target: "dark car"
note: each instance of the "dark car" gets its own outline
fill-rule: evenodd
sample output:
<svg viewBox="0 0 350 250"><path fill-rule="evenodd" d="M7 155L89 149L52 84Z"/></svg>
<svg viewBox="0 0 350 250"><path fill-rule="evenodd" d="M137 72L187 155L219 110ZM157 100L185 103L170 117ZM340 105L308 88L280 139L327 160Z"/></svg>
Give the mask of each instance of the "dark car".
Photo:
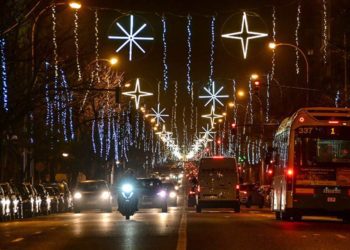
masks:
<svg viewBox="0 0 350 250"><path fill-rule="evenodd" d="M161 208L163 212L167 212L167 203L168 199L166 189L163 188L162 183L159 179L153 178L140 178L142 179L138 179L139 183L140 192L139 205L142 207Z"/></svg>
<svg viewBox="0 0 350 250"><path fill-rule="evenodd" d="M45 186L45 188L49 196L50 200L50 205L51 213L58 213L60 211L59 208L60 201L61 197L59 193L57 193L57 192L53 187L49 186Z"/></svg>
<svg viewBox="0 0 350 250"><path fill-rule="evenodd" d="M162 186L166 191L167 193L168 205L171 206L177 206L178 197L178 193L176 189L176 185L174 183L170 182L165 182L167 183L163 183Z"/></svg>
<svg viewBox="0 0 350 250"><path fill-rule="evenodd" d="M31 217L35 215L35 201L31 193L28 189L26 185L23 183L21 183L17 185L17 187L20 193L22 198L23 216L24 217L26 218Z"/></svg>
<svg viewBox="0 0 350 250"><path fill-rule="evenodd" d="M49 194L46 189L42 184L39 184L35 186L35 190L36 190L41 199L41 213L47 215L51 213L51 199Z"/></svg>
<svg viewBox="0 0 350 250"><path fill-rule="evenodd" d="M15 191L8 182L3 182L5 183L0 183L0 185L2 188L6 196L8 196L10 201L10 218L13 219L18 218L22 218L22 199L19 192L15 192Z"/></svg>
<svg viewBox="0 0 350 250"><path fill-rule="evenodd" d="M73 197L67 183L63 181L64 182L57 183L57 187L62 195L63 195L64 203L64 210L67 211L71 211L73 208Z"/></svg>
<svg viewBox="0 0 350 250"><path fill-rule="evenodd" d="M264 198L259 191L259 186L255 184L245 183L240 185L240 203L244 205L248 208L249 208L254 205L256 205L260 208L262 208L264 205Z"/></svg>
<svg viewBox="0 0 350 250"><path fill-rule="evenodd" d="M11 214L10 213L10 200L8 196L5 193L1 186L0 187L0 221L4 221L8 219L9 218Z"/></svg>
<svg viewBox="0 0 350 250"><path fill-rule="evenodd" d="M79 213L81 210L88 209L99 209L103 210L107 212L112 212L112 196L110 190L106 181L102 180L89 180L87 181L83 181L78 183L73 196L73 208L75 213Z"/></svg>
<svg viewBox="0 0 350 250"><path fill-rule="evenodd" d="M29 183L24 183L27 188L32 196L34 200L34 211L36 215L40 215L41 213L41 205L42 201L40 196L37 192L35 188Z"/></svg>

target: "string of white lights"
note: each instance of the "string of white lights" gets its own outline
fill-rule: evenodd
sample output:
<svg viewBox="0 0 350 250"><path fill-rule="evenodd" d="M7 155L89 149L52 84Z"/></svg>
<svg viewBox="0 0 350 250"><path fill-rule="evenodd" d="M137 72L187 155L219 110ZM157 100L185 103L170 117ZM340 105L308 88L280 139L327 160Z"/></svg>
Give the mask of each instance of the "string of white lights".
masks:
<svg viewBox="0 0 350 250"><path fill-rule="evenodd" d="M249 105L248 103L249 107L249 120L250 124L253 124L253 98L252 83L253 82L249 81Z"/></svg>
<svg viewBox="0 0 350 250"><path fill-rule="evenodd" d="M266 111L265 122L268 123L269 121L270 104L270 76L271 75L267 74L266 81Z"/></svg>
<svg viewBox="0 0 350 250"><path fill-rule="evenodd" d="M167 47L166 34L167 30L166 23L166 18L164 14L163 14L161 19L162 23L162 27L163 29L162 33L163 51L163 78L164 90L167 90L168 86L168 73L167 56Z"/></svg>
<svg viewBox="0 0 350 250"><path fill-rule="evenodd" d="M56 25L57 27L56 20L57 20L56 13L56 8L55 4L52 4L51 8L52 26L52 33L53 51L54 71L54 108L59 109L59 98L57 92L57 88L59 72L58 65L58 56L57 51L58 47L57 42L57 36Z"/></svg>
<svg viewBox="0 0 350 250"><path fill-rule="evenodd" d="M299 46L299 35L300 25L301 7L301 1L298 2L297 11L296 21L295 38L295 43L298 48ZM296 47L295 51L296 55L296 64L295 62L296 70L296 74L298 74L300 73L299 62L300 57L298 49Z"/></svg>
<svg viewBox="0 0 350 250"><path fill-rule="evenodd" d="M0 41L0 51L1 69L2 91L2 103L3 107L6 112L9 110L8 103L8 86L7 71L6 52L6 43L5 38L1 38Z"/></svg>
<svg viewBox="0 0 350 250"><path fill-rule="evenodd" d="M82 79L81 69L79 59L79 44L78 29L79 25L78 27L79 16L78 13L78 9L75 9L74 14L74 38L76 53L76 62L78 78L78 81L81 81Z"/></svg>
<svg viewBox="0 0 350 250"><path fill-rule="evenodd" d="M96 150L95 137L95 120L93 120L91 126L91 138L93 151L96 155L97 152Z"/></svg>
<svg viewBox="0 0 350 250"><path fill-rule="evenodd" d="M236 82L235 80L232 80L233 90L233 102L234 106L233 108L234 114L233 112L234 118L234 123L237 124L237 113L238 109L237 100L237 95L236 97L237 93Z"/></svg>
<svg viewBox="0 0 350 250"><path fill-rule="evenodd" d="M192 83L191 76L191 69L192 51L192 46L191 42L192 38L192 33L191 29L192 23L192 18L189 14L187 17L187 88L189 95L191 92L191 87Z"/></svg>
<svg viewBox="0 0 350 250"><path fill-rule="evenodd" d="M339 107L340 99L340 92L339 89L336 93L335 102L335 107Z"/></svg>
<svg viewBox="0 0 350 250"><path fill-rule="evenodd" d="M99 119L97 126L98 126L98 130L100 146L100 156L102 159L103 155L104 139L104 111L102 108L99 112Z"/></svg>
<svg viewBox="0 0 350 250"><path fill-rule="evenodd" d="M210 33L211 37L210 44L210 66L209 79L209 83L210 85L213 80L214 70L214 61L215 37L215 23L216 19L215 16L212 16L210 26Z"/></svg>
<svg viewBox="0 0 350 250"><path fill-rule="evenodd" d="M95 75L98 83L100 83L100 79L99 74L100 70L99 57L99 21L98 12L99 11L95 10L95 45Z"/></svg>
<svg viewBox="0 0 350 250"><path fill-rule="evenodd" d="M193 129L194 121L193 122L194 116L194 96L193 83L191 86L191 115L190 128Z"/></svg>
<svg viewBox="0 0 350 250"><path fill-rule="evenodd" d="M328 37L328 27L327 10L327 0L323 0L322 5L323 9L322 16L322 45L323 59L323 63L326 64L327 62L327 55Z"/></svg>
<svg viewBox="0 0 350 250"><path fill-rule="evenodd" d="M272 17L272 38L274 43L276 43L276 8L277 7L273 6ZM274 50L272 50L272 61L271 76L270 74L271 80L273 79L275 74L276 60L276 51Z"/></svg>

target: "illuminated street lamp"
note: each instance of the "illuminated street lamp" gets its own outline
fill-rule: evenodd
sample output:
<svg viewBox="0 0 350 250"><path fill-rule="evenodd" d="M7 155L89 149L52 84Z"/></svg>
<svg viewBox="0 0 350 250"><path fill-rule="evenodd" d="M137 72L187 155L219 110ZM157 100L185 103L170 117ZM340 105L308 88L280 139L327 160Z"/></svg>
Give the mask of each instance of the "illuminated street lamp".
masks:
<svg viewBox="0 0 350 250"><path fill-rule="evenodd" d="M239 98L240 97L244 97L245 96L245 92L242 90L238 90L237 94Z"/></svg>
<svg viewBox="0 0 350 250"><path fill-rule="evenodd" d="M62 156L65 158L68 158L69 156L69 154L65 152L63 154L62 152Z"/></svg>
<svg viewBox="0 0 350 250"><path fill-rule="evenodd" d="M293 44L287 43L278 43L270 42L268 45L269 48L273 50L280 46L285 46L292 47L298 51L300 52L304 59L306 66L306 78L307 96L307 106L309 102L309 90L308 92L309 84L309 63L307 58L304 52L297 46Z"/></svg>
<svg viewBox="0 0 350 250"><path fill-rule="evenodd" d="M69 2L69 4L70 8L78 10L79 9L82 7L81 3L76 1L73 1Z"/></svg>
<svg viewBox="0 0 350 250"><path fill-rule="evenodd" d="M118 58L116 57L112 57L109 59L109 63L112 65L116 65L118 62Z"/></svg>
<svg viewBox="0 0 350 250"><path fill-rule="evenodd" d="M250 77L251 80L257 80L259 77L259 75L255 73L253 73Z"/></svg>
<svg viewBox="0 0 350 250"><path fill-rule="evenodd" d="M235 103L234 102L230 102L229 104L228 102L228 106L231 108L235 107Z"/></svg>

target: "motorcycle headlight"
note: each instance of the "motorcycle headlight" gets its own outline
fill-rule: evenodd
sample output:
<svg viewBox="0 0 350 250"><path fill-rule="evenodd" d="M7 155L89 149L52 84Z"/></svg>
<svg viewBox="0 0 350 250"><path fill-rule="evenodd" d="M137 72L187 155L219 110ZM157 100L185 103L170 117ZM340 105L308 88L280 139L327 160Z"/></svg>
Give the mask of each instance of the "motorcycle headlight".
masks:
<svg viewBox="0 0 350 250"><path fill-rule="evenodd" d="M127 193L129 193L133 191L133 186L130 184L124 184L122 187L122 192Z"/></svg>
<svg viewBox="0 0 350 250"><path fill-rule="evenodd" d="M80 192L76 192L74 195L74 199L81 199L82 198L82 194Z"/></svg>
<svg viewBox="0 0 350 250"><path fill-rule="evenodd" d="M163 190L159 192L158 191L157 195L162 198L165 198L166 196L166 192Z"/></svg>
<svg viewBox="0 0 350 250"><path fill-rule="evenodd" d="M102 196L101 194L102 199L106 199L110 198L110 192L106 191L102 192Z"/></svg>
<svg viewBox="0 0 350 250"><path fill-rule="evenodd" d="M178 195L175 194L177 193L173 191L169 193L169 197L173 199L174 198Z"/></svg>

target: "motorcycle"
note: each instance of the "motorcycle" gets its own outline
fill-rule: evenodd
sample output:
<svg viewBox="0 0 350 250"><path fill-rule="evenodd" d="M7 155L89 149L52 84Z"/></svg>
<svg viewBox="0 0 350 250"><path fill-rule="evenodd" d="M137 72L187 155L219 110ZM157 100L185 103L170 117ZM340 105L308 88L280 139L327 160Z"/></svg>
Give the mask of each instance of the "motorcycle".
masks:
<svg viewBox="0 0 350 250"><path fill-rule="evenodd" d="M118 194L118 210L124 217L125 215L126 220L129 220L132 215L138 210L137 207L138 200L136 191L134 186L128 183L122 185L120 190Z"/></svg>

